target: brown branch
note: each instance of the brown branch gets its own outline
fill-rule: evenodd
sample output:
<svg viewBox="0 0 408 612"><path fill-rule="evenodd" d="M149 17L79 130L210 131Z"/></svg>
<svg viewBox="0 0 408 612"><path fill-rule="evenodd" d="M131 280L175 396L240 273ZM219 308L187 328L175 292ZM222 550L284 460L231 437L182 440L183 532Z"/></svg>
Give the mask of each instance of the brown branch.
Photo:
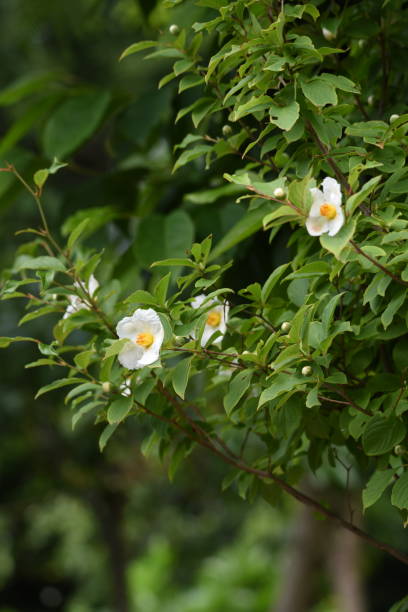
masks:
<svg viewBox="0 0 408 612"><path fill-rule="evenodd" d="M402 279L394 274L388 269L376 260L362 250L357 243L352 240L349 241L353 247L355 251L364 257L374 265L381 270L387 275L389 276L396 282L403 286L408 286L408 282L403 281Z"/></svg>
<svg viewBox="0 0 408 612"><path fill-rule="evenodd" d="M309 496L291 486L282 479L271 472L264 471L247 465L233 456L226 455L214 446L208 438L204 439L200 436L196 439L178 423L151 411L142 406L145 411L152 416L156 417L175 426L182 431L198 444L206 448L219 457L225 462L240 470L258 477L263 480L270 480L292 497L303 504L312 508L321 514L335 521L351 532L358 536L374 547L389 554L403 563L408 565L408 556L393 547L374 538L352 523ZM165 389L167 398L177 410L178 414L186 417L177 400Z"/></svg>

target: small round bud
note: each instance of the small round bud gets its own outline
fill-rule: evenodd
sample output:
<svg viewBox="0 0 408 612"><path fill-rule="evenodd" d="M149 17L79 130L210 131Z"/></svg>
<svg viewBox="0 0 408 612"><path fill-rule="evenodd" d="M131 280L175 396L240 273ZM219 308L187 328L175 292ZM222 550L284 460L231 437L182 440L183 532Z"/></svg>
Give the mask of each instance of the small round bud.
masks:
<svg viewBox="0 0 408 612"><path fill-rule="evenodd" d="M311 366L304 366L301 371L301 374L304 376L310 376L311 372L312 374L312 370Z"/></svg>
<svg viewBox="0 0 408 612"><path fill-rule="evenodd" d="M172 24L169 26L169 30L170 34L175 35L177 35L178 34L180 30L178 25L176 24Z"/></svg>
<svg viewBox="0 0 408 612"><path fill-rule="evenodd" d="M274 197L280 199L284 197L285 195L285 190L279 187L275 189L273 193Z"/></svg>
<svg viewBox="0 0 408 612"><path fill-rule="evenodd" d="M370 106L372 106L374 102L374 97L375 96L372 95L368 96L367 101Z"/></svg>
<svg viewBox="0 0 408 612"><path fill-rule="evenodd" d="M404 446L399 444L394 447L394 454L398 456L404 455L407 452Z"/></svg>
<svg viewBox="0 0 408 612"><path fill-rule="evenodd" d="M399 118L399 114L392 114L390 117L389 122L392 123L398 119Z"/></svg>
<svg viewBox="0 0 408 612"><path fill-rule="evenodd" d="M231 135L233 131L230 125L226 124L222 127L222 134L226 137L230 136Z"/></svg>
<svg viewBox="0 0 408 612"><path fill-rule="evenodd" d="M285 333L287 333L289 332L291 327L291 323L287 321L286 321L281 324L281 331Z"/></svg>
<svg viewBox="0 0 408 612"><path fill-rule="evenodd" d="M359 39L358 42L358 46L360 49L364 48L364 47L366 43L367 42L363 39Z"/></svg>
<svg viewBox="0 0 408 612"><path fill-rule="evenodd" d="M103 392L108 393L109 393L111 389L111 385L109 381L106 381L102 383L102 386Z"/></svg>
<svg viewBox="0 0 408 612"><path fill-rule="evenodd" d="M334 40L336 37L335 33L334 33L330 30L327 28L323 27L322 29L322 33L325 39L329 41Z"/></svg>

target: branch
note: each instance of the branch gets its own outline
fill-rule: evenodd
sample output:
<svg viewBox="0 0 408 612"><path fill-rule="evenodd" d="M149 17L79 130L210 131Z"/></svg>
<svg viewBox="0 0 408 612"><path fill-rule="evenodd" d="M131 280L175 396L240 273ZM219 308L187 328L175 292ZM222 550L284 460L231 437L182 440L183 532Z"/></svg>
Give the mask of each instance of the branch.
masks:
<svg viewBox="0 0 408 612"><path fill-rule="evenodd" d="M408 286L408 282L403 281L401 278L395 275L388 269L376 260L362 250L357 243L352 240L349 241L353 247L355 251L364 257L374 265L385 273L385 274L389 276L396 282L403 286Z"/></svg>
<svg viewBox="0 0 408 612"><path fill-rule="evenodd" d="M200 445L206 448L225 462L239 470L256 476L263 480L269 480L273 482L293 498L307 506L312 508L328 518L335 521L349 531L353 533L376 548L389 554L408 566L408 556L393 547L374 538L352 523L309 496L291 486L282 479L271 472L258 469L247 465L235 456L232 451L227 455L217 448L208 437L204 439L200 436L197 439L188 432L179 424L173 421L142 407L147 412L151 415L172 424L185 433L193 440ZM176 409L178 414L188 419L189 424L191 425L191 420L184 413L177 399L172 396L163 386L161 392L165 391L165 396L168 400ZM197 426L196 424L195 430L197 433ZM198 431L203 432L200 427Z"/></svg>

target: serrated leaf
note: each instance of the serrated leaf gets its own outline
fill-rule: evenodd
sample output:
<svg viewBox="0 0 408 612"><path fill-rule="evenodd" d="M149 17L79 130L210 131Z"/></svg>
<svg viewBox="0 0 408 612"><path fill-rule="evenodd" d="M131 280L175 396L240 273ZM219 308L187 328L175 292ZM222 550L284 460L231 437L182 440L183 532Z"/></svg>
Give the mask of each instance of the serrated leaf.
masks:
<svg viewBox="0 0 408 612"><path fill-rule="evenodd" d="M126 57L135 53L142 50L149 48L158 46L159 43L156 41L139 41L141 42L134 43L126 48L122 53L119 58L119 62L120 61Z"/></svg>
<svg viewBox="0 0 408 612"><path fill-rule="evenodd" d="M328 236L328 234L324 234L320 236L320 240L321 246L329 251L334 254L337 259L340 259L340 255L342 251L349 243L349 242L353 237L356 227L356 220L352 220L343 226L335 236Z"/></svg>
<svg viewBox="0 0 408 612"><path fill-rule="evenodd" d="M75 385L79 383L83 383L83 378L77 378L71 377L73 378L63 378L55 381L39 389L39 390L35 396L35 399L48 392L65 386L71 385Z"/></svg>
<svg viewBox="0 0 408 612"><path fill-rule="evenodd" d="M306 383L305 378L292 374L280 373L273 377L272 381L266 389L262 393L259 400L258 407L259 408L267 402L277 398L280 395L285 392L290 391L299 386Z"/></svg>
<svg viewBox="0 0 408 612"><path fill-rule="evenodd" d="M116 400L109 406L107 414L107 419L109 424L119 423L125 418L131 409L133 401L131 397L123 397Z"/></svg>
<svg viewBox="0 0 408 612"><path fill-rule="evenodd" d="M391 503L395 506L400 509L408 509L408 471L405 471L399 478L394 485L392 490L391 497Z"/></svg>
<svg viewBox="0 0 408 612"><path fill-rule="evenodd" d="M183 400L184 398L186 389L189 379L190 370L193 357L188 357L181 360L176 366L172 374L172 384L175 391Z"/></svg>
<svg viewBox="0 0 408 612"><path fill-rule="evenodd" d="M232 411L239 402L244 395L248 389L250 385L253 373L251 370L244 370L235 375L230 383L228 391L224 398L224 408L228 416L230 415Z"/></svg>
<svg viewBox="0 0 408 612"><path fill-rule="evenodd" d="M49 170L47 169L41 169L37 171L36 171L33 178L35 183L37 187L41 190L45 183L49 175Z"/></svg>
<svg viewBox="0 0 408 612"><path fill-rule="evenodd" d="M16 260L13 269L16 272L26 269L39 270L51 270L56 272L61 271L65 271L65 267L63 263L58 259L54 257L48 256L44 256L34 257L27 255L19 255Z"/></svg>
<svg viewBox="0 0 408 612"><path fill-rule="evenodd" d="M116 424L108 424L104 429L99 439L99 446L100 452L103 452L104 448L105 448L108 441L118 427L118 423L114 423Z"/></svg>
<svg viewBox="0 0 408 612"><path fill-rule="evenodd" d="M365 510L379 500L385 490L392 480L393 470L388 469L386 470L376 470L372 475L366 485L362 493L363 509Z"/></svg>
<svg viewBox="0 0 408 612"><path fill-rule="evenodd" d="M376 415L369 420L362 436L362 442L364 450L368 456L381 455L390 451L396 445L402 441L406 432L404 424L400 420L393 418L386 418L382 416Z"/></svg>
<svg viewBox="0 0 408 612"><path fill-rule="evenodd" d="M73 249L72 248L77 241L84 232L88 226L90 222L90 218L85 218L76 226L69 236L67 244L68 248L69 249Z"/></svg>
<svg viewBox="0 0 408 612"><path fill-rule="evenodd" d="M123 338L123 339L116 340L112 342L109 347L105 350L104 360L112 356L114 356L118 355L125 346L130 342L127 338Z"/></svg>

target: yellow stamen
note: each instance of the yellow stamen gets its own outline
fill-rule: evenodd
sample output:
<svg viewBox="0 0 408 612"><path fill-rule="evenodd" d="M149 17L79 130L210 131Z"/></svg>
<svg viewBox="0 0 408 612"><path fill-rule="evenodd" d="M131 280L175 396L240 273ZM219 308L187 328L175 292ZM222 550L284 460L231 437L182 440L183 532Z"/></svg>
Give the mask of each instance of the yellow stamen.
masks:
<svg viewBox="0 0 408 612"><path fill-rule="evenodd" d="M141 333L137 335L135 340L136 344L137 344L145 348L149 348L152 344L154 340L154 336L147 332L145 333Z"/></svg>
<svg viewBox="0 0 408 612"><path fill-rule="evenodd" d="M207 321L206 321L208 325L215 328L216 327L220 324L221 318L221 313L217 311L212 311L208 314L207 319Z"/></svg>
<svg viewBox="0 0 408 612"><path fill-rule="evenodd" d="M334 205L328 203L324 203L324 204L320 206L320 213L321 215L326 217L330 220L334 219L337 215L337 213L336 209Z"/></svg>

